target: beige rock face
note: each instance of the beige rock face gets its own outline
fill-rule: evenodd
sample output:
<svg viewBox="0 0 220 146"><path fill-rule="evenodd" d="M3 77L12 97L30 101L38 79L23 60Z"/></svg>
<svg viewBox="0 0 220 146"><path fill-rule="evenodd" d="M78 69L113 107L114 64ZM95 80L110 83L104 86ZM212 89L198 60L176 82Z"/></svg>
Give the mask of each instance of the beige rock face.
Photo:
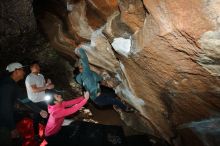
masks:
<svg viewBox="0 0 220 146"><path fill-rule="evenodd" d="M76 46L75 41L67 36L68 35L63 32L63 25L62 21L59 20L58 17L48 12L44 14L45 16L40 21L44 30L47 35L50 42L53 47L57 49L56 50L62 54L67 57L74 58L77 56L75 55L74 54L74 49L73 51L72 47Z"/></svg>
<svg viewBox="0 0 220 146"><path fill-rule="evenodd" d="M102 34L103 27L93 32L91 38L91 42L83 45L81 46L85 49L88 56L90 62L94 65L98 67L106 70L111 72L115 72L119 67L119 63L114 54L111 48L111 46L109 42L106 37ZM98 53L99 52L101 53Z"/></svg>
<svg viewBox="0 0 220 146"><path fill-rule="evenodd" d="M76 33L81 37L89 40L93 31L93 29L89 26L88 21L85 15L86 15L86 2L83 0L84 1L80 1L80 2L73 5L73 9L72 11L68 13L69 30L74 33Z"/></svg>
<svg viewBox="0 0 220 146"><path fill-rule="evenodd" d="M143 25L145 18L145 12L143 4L141 0L129 0L129 2L126 0L120 0L119 2L119 6L121 13L121 21L129 26L132 30L134 32L138 31Z"/></svg>
<svg viewBox="0 0 220 146"><path fill-rule="evenodd" d="M103 15L104 16L103 18L105 21L107 17L111 15L114 11L118 9L117 6L118 8L117 0L101 0L103 1L97 0L88 0L88 4L90 3L93 7L97 9L97 12ZM91 11L87 11L90 13L91 13Z"/></svg>
<svg viewBox="0 0 220 146"><path fill-rule="evenodd" d="M132 116L122 113L121 116L127 123L135 128L165 139L170 143L177 145L187 144L187 146L194 146L193 143L187 142L187 138L190 142L192 134L203 146L207 141L201 140L201 136L212 136L215 140L220 137L217 129L214 134L207 131L209 126L197 123L192 126L192 122L206 121L210 118L218 121L215 117L219 115L220 103L220 66L219 61L220 51L220 24L220 4L219 0L177 0L173 1L151 0L120 0L116 1L112 0L91 0L83 1L74 2L73 10L63 17L62 21L52 14L45 15L45 19L41 19L41 23L51 42L59 51L69 57L76 58L72 51L76 44L88 42L84 45L91 64L96 66L101 70L106 70L121 83L114 89L119 96L137 109L139 113ZM130 48L125 48L125 44L116 43L113 50L111 45L115 39L130 39ZM198 129L203 128L203 134L196 132L194 128ZM116 52L124 52L126 49L127 55L120 54ZM219 122L215 122L216 130L219 126ZM217 143L211 143L207 140L210 145L213 146ZM69 31L64 31L66 26ZM145 126L136 126L137 124ZM138 116L140 119L136 120Z"/></svg>
<svg viewBox="0 0 220 146"><path fill-rule="evenodd" d="M203 8L204 10L203 0L193 0L187 1L187 2L183 0L171 1L161 1L143 0L145 7L149 10L150 14L154 17L160 27L160 30L161 34L162 34L173 31L173 29L176 29L182 32L184 32L188 34L194 38L196 38L200 37L201 33L202 33L210 29L211 29L211 25L204 13Z"/></svg>

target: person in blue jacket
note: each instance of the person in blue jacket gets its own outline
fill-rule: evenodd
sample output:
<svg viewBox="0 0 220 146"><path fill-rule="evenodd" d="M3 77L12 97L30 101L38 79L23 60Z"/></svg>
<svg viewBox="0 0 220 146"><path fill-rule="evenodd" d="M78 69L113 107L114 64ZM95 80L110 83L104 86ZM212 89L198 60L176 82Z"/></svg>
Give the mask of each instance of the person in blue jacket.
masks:
<svg viewBox="0 0 220 146"><path fill-rule="evenodd" d="M107 87L102 85L100 87L100 82L103 80L102 77L95 72L90 69L88 58L83 48L76 48L76 54L80 56L80 59L79 72L76 76L76 81L81 85L85 88L84 89L90 93L90 99L97 105L102 107L105 106L109 105L113 105L127 112L132 112L135 111L131 108L125 105L119 100L116 98L117 96L114 91L113 89Z"/></svg>

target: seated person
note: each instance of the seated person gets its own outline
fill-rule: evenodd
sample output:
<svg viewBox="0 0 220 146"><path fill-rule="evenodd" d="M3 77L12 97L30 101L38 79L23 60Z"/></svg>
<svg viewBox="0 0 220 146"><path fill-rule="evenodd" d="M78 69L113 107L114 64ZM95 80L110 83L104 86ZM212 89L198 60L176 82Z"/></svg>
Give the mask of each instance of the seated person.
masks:
<svg viewBox="0 0 220 146"><path fill-rule="evenodd" d="M50 90L54 88L54 83L53 85L50 79L49 79L46 81L44 77L41 73L41 69L40 64L38 61L33 61L30 65L30 67L31 73L26 77L25 82L28 98L31 101L37 106L44 110L46 113L47 107L47 105L44 100L45 94L47 90ZM40 115L38 113L34 113L33 118L33 126L36 140L40 140L39 133L39 125L40 121L46 122L46 120L42 119Z"/></svg>

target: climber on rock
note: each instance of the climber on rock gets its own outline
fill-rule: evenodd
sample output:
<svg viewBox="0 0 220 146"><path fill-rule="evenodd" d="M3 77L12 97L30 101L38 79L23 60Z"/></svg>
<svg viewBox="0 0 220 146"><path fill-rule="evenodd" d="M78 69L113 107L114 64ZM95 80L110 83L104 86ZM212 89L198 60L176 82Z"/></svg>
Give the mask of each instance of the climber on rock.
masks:
<svg viewBox="0 0 220 146"><path fill-rule="evenodd" d="M112 105L125 111L126 112L132 112L135 110L131 108L122 103L121 101L116 98L117 96L114 91L114 90L108 87L101 85L100 87L100 82L103 80L102 77L95 72L90 69L88 58L85 52L81 47L77 47L75 50L75 53L80 56L80 61L78 69L79 69L79 73L77 74L78 73L75 74L76 78L75 78L77 82L85 88L85 90L89 92L90 94L91 100L97 105L102 107L105 106Z"/></svg>

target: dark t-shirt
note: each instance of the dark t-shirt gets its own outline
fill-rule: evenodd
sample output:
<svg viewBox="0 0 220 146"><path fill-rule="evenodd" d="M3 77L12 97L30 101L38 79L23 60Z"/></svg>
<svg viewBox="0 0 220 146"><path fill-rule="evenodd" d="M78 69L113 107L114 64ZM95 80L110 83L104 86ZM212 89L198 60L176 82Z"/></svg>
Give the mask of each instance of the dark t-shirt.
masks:
<svg viewBox="0 0 220 146"><path fill-rule="evenodd" d="M8 76L0 79L0 127L5 127L11 130L15 129L16 124L15 126L14 113L14 104L16 99L21 97L23 96L22 92L20 88L15 81Z"/></svg>

